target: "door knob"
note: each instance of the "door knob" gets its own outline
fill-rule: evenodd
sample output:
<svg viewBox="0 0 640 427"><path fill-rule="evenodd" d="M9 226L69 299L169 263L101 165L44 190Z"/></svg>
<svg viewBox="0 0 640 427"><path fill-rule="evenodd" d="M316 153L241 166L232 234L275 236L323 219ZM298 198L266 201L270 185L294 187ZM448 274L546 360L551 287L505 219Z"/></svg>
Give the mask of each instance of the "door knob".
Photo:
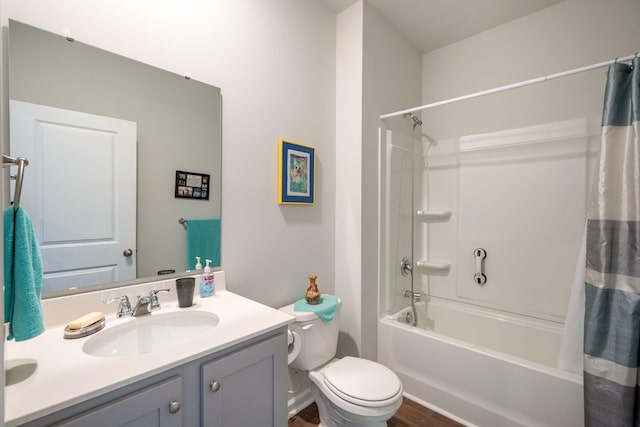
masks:
<svg viewBox="0 0 640 427"><path fill-rule="evenodd" d="M129 248L128 248L123 251L123 255L126 257L131 257L133 254L133 250Z"/></svg>
<svg viewBox="0 0 640 427"><path fill-rule="evenodd" d="M181 403L178 401L171 401L169 407L169 412L172 414L174 414L178 412L181 408Z"/></svg>

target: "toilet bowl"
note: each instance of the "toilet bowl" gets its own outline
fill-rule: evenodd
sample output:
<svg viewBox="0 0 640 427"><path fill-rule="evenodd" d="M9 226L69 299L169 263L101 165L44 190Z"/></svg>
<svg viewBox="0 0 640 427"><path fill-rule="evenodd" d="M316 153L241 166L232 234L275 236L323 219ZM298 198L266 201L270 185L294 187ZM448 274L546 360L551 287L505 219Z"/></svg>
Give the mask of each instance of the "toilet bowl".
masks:
<svg viewBox="0 0 640 427"><path fill-rule="evenodd" d="M318 407L321 423L318 427L370 427L387 426L386 421L392 417L401 405L403 391L401 382L395 373L377 362L354 357L335 358L339 328L340 301L332 322L325 322L313 312L294 311L294 303L279 309L297 318L289 327L294 340L289 340L289 357L290 375L300 375L301 370L308 377L311 395Z"/></svg>
<svg viewBox="0 0 640 427"><path fill-rule="evenodd" d="M363 359L351 357L346 357L342 359L335 359L315 370L309 372L312 394L318 406L322 427L355 426L381 427L387 425L386 421L394 415L401 405L403 392L401 383L397 376L389 369L378 363Z"/></svg>

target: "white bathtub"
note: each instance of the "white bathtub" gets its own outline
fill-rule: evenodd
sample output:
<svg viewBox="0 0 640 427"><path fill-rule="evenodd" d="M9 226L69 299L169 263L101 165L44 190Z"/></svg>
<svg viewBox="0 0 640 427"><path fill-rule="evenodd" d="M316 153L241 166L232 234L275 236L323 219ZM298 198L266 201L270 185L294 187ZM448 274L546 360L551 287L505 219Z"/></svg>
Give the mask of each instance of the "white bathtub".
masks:
<svg viewBox="0 0 640 427"><path fill-rule="evenodd" d="M557 350L552 344L558 340L560 328L541 322L523 320L441 301L418 304L418 318L427 319L428 326L435 326L434 331L408 325L398 320L407 310L380 319L378 327L378 360L395 371L402 380L405 392L409 398L466 425L483 427L520 426L570 427L583 425L583 398L581 377L548 366L554 364ZM521 352L537 348L533 356L535 362L503 352ZM500 343L501 351L487 349L490 343ZM456 333L467 334L458 338L447 336ZM549 351L541 347L550 344L553 348ZM436 331L444 331L447 335Z"/></svg>

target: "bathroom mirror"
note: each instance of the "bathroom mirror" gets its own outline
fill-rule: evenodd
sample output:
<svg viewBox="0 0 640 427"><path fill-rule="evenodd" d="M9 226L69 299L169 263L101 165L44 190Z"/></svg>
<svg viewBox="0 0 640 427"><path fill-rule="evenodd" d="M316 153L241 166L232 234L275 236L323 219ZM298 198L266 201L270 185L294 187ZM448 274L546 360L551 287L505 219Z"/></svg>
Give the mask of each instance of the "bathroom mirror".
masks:
<svg viewBox="0 0 640 427"><path fill-rule="evenodd" d="M196 264L188 256L188 229L190 220L206 220L218 223L213 250L218 256L213 265L219 264L219 229L221 192L221 89L15 21L9 21L9 77L10 155L28 158L29 162L24 175L21 204L32 218L43 256L43 265L56 264L46 275L42 298L181 276ZM49 112L70 114L74 117L103 118L130 126L127 153L113 140L115 133L78 122L59 134L59 122L48 119ZM88 270L66 262L86 256L90 248L115 242L116 257L124 258L128 273L122 274L114 269L110 257L99 255ZM17 130L24 114L32 114L38 124L36 134L26 138ZM122 229L133 230L134 237L131 244L112 237ZM70 250L49 257L50 248L68 248L77 241L85 239ZM88 130L96 148L87 148L85 135L75 134ZM23 139L33 139L32 148L24 148ZM75 214L85 208L87 212L82 220ZM85 224L78 231L67 232L81 223ZM44 137L58 143L42 143ZM129 208L118 214L125 203ZM129 200L120 199L125 192ZM127 221L133 225L122 226Z"/></svg>

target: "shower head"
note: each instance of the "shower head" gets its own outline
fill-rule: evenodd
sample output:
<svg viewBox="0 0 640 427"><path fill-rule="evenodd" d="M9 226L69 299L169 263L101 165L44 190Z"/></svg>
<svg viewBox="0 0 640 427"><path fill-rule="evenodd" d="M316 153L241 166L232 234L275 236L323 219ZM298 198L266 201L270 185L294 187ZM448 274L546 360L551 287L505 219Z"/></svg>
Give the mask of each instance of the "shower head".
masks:
<svg viewBox="0 0 640 427"><path fill-rule="evenodd" d="M407 113L402 116L406 117L410 117L412 120L414 124L414 126L421 126L423 122L417 116L412 113Z"/></svg>

